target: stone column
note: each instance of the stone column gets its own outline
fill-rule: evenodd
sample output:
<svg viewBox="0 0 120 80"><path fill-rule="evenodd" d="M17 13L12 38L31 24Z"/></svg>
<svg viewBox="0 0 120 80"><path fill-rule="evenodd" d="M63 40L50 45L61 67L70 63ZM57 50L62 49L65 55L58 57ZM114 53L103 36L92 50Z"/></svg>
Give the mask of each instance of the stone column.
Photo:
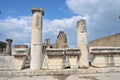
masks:
<svg viewBox="0 0 120 80"><path fill-rule="evenodd" d="M87 41L86 27L86 21L83 19L82 19L78 21L77 24L77 43L78 47L80 50L81 51L79 63L80 68L88 68L89 67L88 54Z"/></svg>
<svg viewBox="0 0 120 80"><path fill-rule="evenodd" d="M32 29L31 44L31 58L30 69L35 70L41 69L42 65L42 15L44 15L44 10L41 8L32 8L33 19L32 24Z"/></svg>
<svg viewBox="0 0 120 80"><path fill-rule="evenodd" d="M6 54L11 56L11 49L12 43L12 39L6 39Z"/></svg>
<svg viewBox="0 0 120 80"><path fill-rule="evenodd" d="M45 39L45 43L47 48L50 48L50 39Z"/></svg>

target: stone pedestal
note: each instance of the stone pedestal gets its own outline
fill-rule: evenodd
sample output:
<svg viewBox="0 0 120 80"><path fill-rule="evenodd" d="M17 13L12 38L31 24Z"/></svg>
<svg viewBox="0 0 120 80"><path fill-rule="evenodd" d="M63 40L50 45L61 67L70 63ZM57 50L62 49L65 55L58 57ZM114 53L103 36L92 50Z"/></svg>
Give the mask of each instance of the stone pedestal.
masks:
<svg viewBox="0 0 120 80"><path fill-rule="evenodd" d="M27 45L14 45L12 50L12 54L19 63L20 67L20 69L24 69L26 67L26 63L28 59L29 55L29 47L28 49Z"/></svg>
<svg viewBox="0 0 120 80"><path fill-rule="evenodd" d="M82 68L86 68L89 67L88 60L88 54L87 41L86 27L86 23L85 20L81 19L81 20L77 22L77 40L78 48L80 49L81 53L79 62L79 66Z"/></svg>
<svg viewBox="0 0 120 80"><path fill-rule="evenodd" d="M35 70L41 69L42 65L42 15L44 15L44 10L41 8L32 8L33 19L32 26L32 30L31 45L31 58L30 69Z"/></svg>
<svg viewBox="0 0 120 80"><path fill-rule="evenodd" d="M6 54L11 56L11 51L12 39L6 39Z"/></svg>

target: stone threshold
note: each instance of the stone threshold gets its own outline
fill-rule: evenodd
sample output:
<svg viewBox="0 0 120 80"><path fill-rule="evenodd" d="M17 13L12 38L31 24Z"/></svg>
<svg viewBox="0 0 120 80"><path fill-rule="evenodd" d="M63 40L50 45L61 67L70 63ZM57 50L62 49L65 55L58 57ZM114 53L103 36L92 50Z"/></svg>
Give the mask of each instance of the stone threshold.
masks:
<svg viewBox="0 0 120 80"><path fill-rule="evenodd" d="M13 71L0 71L0 77L13 77L28 76L30 77L35 76L42 76L51 75L49 76L56 75L73 75L88 74L92 74L107 73L113 73L120 72L120 67L110 67L108 68L96 68L82 69L71 69L57 70L38 70L34 71L36 70L31 70L27 69L27 70Z"/></svg>

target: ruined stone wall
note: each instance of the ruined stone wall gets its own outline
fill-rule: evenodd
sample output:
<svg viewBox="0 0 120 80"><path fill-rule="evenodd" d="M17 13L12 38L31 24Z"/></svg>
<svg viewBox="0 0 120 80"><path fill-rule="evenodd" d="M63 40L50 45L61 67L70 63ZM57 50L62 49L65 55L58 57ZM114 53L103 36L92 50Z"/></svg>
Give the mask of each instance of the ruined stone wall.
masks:
<svg viewBox="0 0 120 80"><path fill-rule="evenodd" d="M54 48L67 48L68 47L67 42L67 35L63 32L65 31L60 31L57 37L56 43L54 44Z"/></svg>
<svg viewBox="0 0 120 80"><path fill-rule="evenodd" d="M89 50L91 54L89 54L94 56L91 58L92 62L92 65L96 67L108 67L113 66L111 67L115 66L113 67L118 66L120 66L120 58L119 60L120 55L118 49L119 51L120 44L119 39L120 41L120 33L116 34L109 36L94 40L89 43ZM93 50L91 53L91 48Z"/></svg>
<svg viewBox="0 0 120 80"><path fill-rule="evenodd" d="M6 52L6 43L4 42L0 42L0 54L2 54Z"/></svg>
<svg viewBox="0 0 120 80"><path fill-rule="evenodd" d="M119 33L117 34L116 34L109 36L98 39L94 40L89 43L89 46L97 46L101 47L99 46L110 47L120 47L120 33Z"/></svg>

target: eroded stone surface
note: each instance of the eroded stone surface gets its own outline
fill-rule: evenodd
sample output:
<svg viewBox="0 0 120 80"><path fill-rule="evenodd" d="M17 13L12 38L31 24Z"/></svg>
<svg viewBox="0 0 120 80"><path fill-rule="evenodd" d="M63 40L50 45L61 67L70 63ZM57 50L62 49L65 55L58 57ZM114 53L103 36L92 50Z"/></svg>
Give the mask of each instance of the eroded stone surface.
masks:
<svg viewBox="0 0 120 80"><path fill-rule="evenodd" d="M87 41L86 27L86 21L82 19L78 21L77 24L77 43L79 50L80 48L81 53L80 57L79 64L81 68L88 68L89 67L88 60L88 54Z"/></svg>
<svg viewBox="0 0 120 80"><path fill-rule="evenodd" d="M31 58L30 69L34 70L38 70L42 68L42 60L43 62L42 53L42 15L44 15L44 10L41 8L32 8L33 18L32 24L32 28L31 43Z"/></svg>
<svg viewBox="0 0 120 80"><path fill-rule="evenodd" d="M22 68L23 62L22 62L18 60L14 58L16 57L10 56L0 56L0 69L1 71L12 70L21 70Z"/></svg>
<svg viewBox="0 0 120 80"><path fill-rule="evenodd" d="M54 48L67 48L68 47L67 42L67 35L63 32L65 31L60 31L57 37L56 43L54 44Z"/></svg>
<svg viewBox="0 0 120 80"><path fill-rule="evenodd" d="M50 75L46 76L29 76L15 77L0 77L0 80L119 80L120 79L120 75L119 77L120 73L103 73L101 74L87 74L73 75L58 75L48 76Z"/></svg>

